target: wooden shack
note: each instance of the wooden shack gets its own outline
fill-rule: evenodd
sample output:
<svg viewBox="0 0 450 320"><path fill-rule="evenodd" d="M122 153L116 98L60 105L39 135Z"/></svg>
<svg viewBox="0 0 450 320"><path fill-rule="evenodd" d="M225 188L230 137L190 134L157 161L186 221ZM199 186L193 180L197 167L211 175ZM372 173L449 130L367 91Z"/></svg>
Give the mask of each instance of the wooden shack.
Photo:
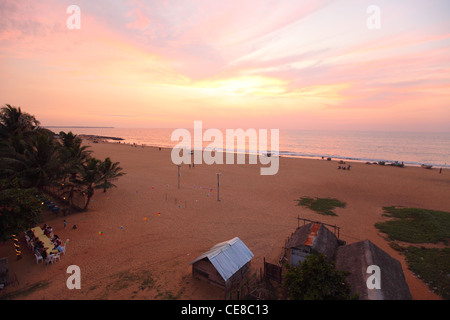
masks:
<svg viewBox="0 0 450 320"><path fill-rule="evenodd" d="M299 265L310 253L322 253L327 257L329 261L334 261L336 250L338 246L338 240L335 234L327 229L324 225L318 222L311 222L313 223L306 224L296 229L289 239L286 245L286 257L291 265Z"/></svg>
<svg viewBox="0 0 450 320"><path fill-rule="evenodd" d="M1 258L0 261L0 287L3 288L3 286L6 286L10 284L10 277L8 263L8 259L6 258Z"/></svg>
<svg viewBox="0 0 450 320"><path fill-rule="evenodd" d="M232 238L234 239L217 244L190 263L192 266L192 273L195 278L207 281L212 284L228 290L238 285L247 275L250 270L251 259L252 259L254 255L238 237Z"/></svg>

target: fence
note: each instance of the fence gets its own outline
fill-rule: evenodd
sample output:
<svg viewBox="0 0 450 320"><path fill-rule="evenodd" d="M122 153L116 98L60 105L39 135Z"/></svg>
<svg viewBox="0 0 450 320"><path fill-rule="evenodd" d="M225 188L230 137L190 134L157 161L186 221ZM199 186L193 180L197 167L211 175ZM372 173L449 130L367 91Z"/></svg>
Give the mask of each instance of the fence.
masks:
<svg viewBox="0 0 450 320"><path fill-rule="evenodd" d="M314 223L316 223L320 224L334 228L334 232L338 239L339 239L340 231L340 227L335 226L337 225L332 225L320 222L321 221L316 221L308 219L302 218L301 219L298 215L297 219L298 221L298 227L300 227L300 220L303 220L303 225L305 225L306 221Z"/></svg>
<svg viewBox="0 0 450 320"><path fill-rule="evenodd" d="M266 260L264 257L264 272L263 277L266 278L273 280L279 283L283 282L282 281L282 267L278 265L273 264L266 262Z"/></svg>
<svg viewBox="0 0 450 320"><path fill-rule="evenodd" d="M255 290L260 282L257 277L257 271L255 271L255 273L249 277L242 283L238 287L233 289L229 289L225 291L225 299L230 300L242 300L253 299L255 298L254 294Z"/></svg>

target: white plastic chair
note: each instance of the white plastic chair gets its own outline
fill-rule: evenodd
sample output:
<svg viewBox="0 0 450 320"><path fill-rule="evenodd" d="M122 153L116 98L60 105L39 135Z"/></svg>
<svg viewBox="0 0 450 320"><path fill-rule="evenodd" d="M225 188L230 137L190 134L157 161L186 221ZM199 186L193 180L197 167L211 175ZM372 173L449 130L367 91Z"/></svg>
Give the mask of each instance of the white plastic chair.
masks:
<svg viewBox="0 0 450 320"><path fill-rule="evenodd" d="M43 257L42 256L35 253L34 256L35 254L36 260L37 265L39 262L39 261L43 261Z"/></svg>
<svg viewBox="0 0 450 320"><path fill-rule="evenodd" d="M49 263L54 264L56 261L56 255L54 254L50 254L50 256L49 254L45 260L46 264L46 265L51 264Z"/></svg>
<svg viewBox="0 0 450 320"><path fill-rule="evenodd" d="M60 254L60 253L55 253L57 254L53 254L53 259L55 263L57 261L55 260L60 260L61 259Z"/></svg>
<svg viewBox="0 0 450 320"><path fill-rule="evenodd" d="M25 239L28 247L30 247L30 239L26 233L25 235Z"/></svg>

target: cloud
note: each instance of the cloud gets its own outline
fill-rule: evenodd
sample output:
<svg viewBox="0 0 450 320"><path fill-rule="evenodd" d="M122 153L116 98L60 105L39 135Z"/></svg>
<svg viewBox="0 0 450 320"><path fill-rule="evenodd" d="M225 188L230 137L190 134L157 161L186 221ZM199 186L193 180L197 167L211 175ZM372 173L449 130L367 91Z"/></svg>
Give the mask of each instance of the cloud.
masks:
<svg viewBox="0 0 450 320"><path fill-rule="evenodd" d="M132 16L136 18L136 20L125 25L127 26L125 27L135 29L144 30L150 25L151 21L150 19L145 16L140 8L136 8L131 11L126 15L127 17Z"/></svg>
<svg viewBox="0 0 450 320"><path fill-rule="evenodd" d="M76 1L81 9L82 30L68 30L65 25L70 0L24 1L2 0L0 4L0 77L2 84L0 95L48 107L59 103L72 107L95 105L98 118L128 118L130 123L138 118L126 115L157 115L159 119L205 116L206 109L209 117L247 117L256 112L269 120L271 116L291 122L302 113L315 114L322 112L364 115L368 112L403 112L408 103L419 109L430 100L437 110L442 110L450 85L449 69L450 44L449 21L443 12L449 4L437 0L431 5L416 1L404 2L379 1L383 28L376 31L366 29L366 2L355 3L345 0L302 1L248 0L211 1L197 0L176 0ZM131 109L124 113L121 108L124 104Z"/></svg>

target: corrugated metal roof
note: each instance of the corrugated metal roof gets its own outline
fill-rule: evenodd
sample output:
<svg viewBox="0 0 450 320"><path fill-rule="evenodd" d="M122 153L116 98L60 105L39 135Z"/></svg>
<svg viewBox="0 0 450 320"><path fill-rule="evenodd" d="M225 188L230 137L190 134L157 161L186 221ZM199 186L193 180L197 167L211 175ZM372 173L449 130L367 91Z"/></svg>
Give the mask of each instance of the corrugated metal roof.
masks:
<svg viewBox="0 0 450 320"><path fill-rule="evenodd" d="M304 244L306 246L312 246L318 234L318 232L320 228L322 225L318 223L313 223L312 227L308 236Z"/></svg>
<svg viewBox="0 0 450 320"><path fill-rule="evenodd" d="M236 272L249 261L253 258L253 254L241 240L237 237L232 239L215 245L208 251L199 256L199 257L189 264L193 264L198 261L207 258L213 265L225 281L226 281Z"/></svg>

